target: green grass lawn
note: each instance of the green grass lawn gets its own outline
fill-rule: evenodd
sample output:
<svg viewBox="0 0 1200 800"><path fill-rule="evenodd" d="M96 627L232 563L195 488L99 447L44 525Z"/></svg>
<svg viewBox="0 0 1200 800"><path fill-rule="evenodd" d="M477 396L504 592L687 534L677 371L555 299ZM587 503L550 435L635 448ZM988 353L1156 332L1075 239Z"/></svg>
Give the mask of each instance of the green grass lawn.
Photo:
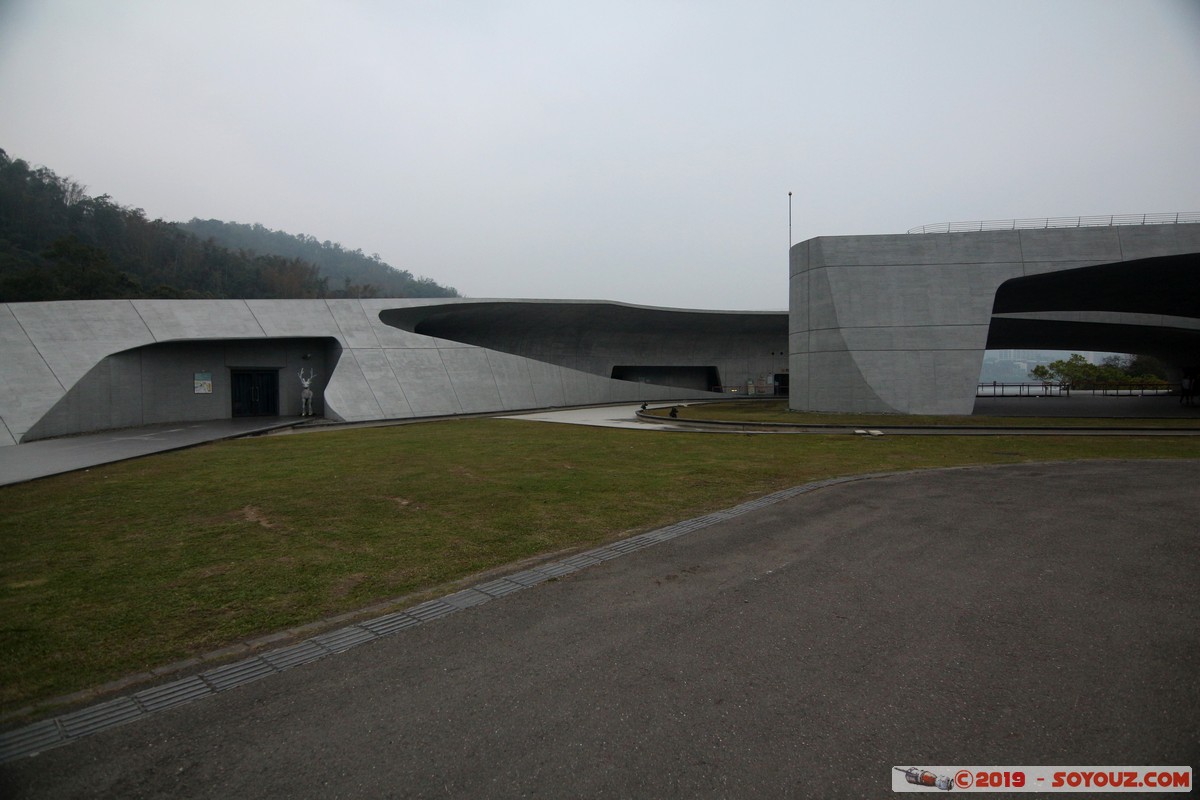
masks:
<svg viewBox="0 0 1200 800"><path fill-rule="evenodd" d="M798 426L851 426L862 427L931 426L1032 428L1057 427L1134 428L1200 428L1200 417L1148 418L1127 417L1079 418L1065 417L1007 417L964 415L945 415L859 414L791 411L786 399L743 400L721 402L708 402L677 406L679 419L687 420L768 423L782 423ZM665 418L669 416L670 406L652 408L647 413Z"/></svg>
<svg viewBox="0 0 1200 800"><path fill-rule="evenodd" d="M1036 460L1200 457L1200 440L1186 437L896 437L711 435L594 428L496 419L473 419L235 440L0 489L0 709L3 713L244 640L413 593L447 589L454 581L518 560L592 545L702 514L813 479L875 471Z"/></svg>

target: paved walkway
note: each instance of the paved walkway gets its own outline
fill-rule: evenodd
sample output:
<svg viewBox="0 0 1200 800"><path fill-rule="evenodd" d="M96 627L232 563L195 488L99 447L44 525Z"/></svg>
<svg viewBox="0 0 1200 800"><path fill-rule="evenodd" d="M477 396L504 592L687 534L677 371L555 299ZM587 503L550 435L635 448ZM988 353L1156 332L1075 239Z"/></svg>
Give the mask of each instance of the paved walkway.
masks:
<svg viewBox="0 0 1200 800"><path fill-rule="evenodd" d="M560 409L509 415L502 418L591 426L652 430L669 430L668 426L655 422L647 422L636 417L641 404L618 405ZM647 406L652 409L686 404L686 401L681 403L654 403Z"/></svg>
<svg viewBox="0 0 1200 800"><path fill-rule="evenodd" d="M332 797L890 797L893 766L1107 764L1194 765L1200 762L1200 630L1193 616L1200 599L1200 551L1195 538L1194 496L1200 461L1042 464L907 473L799 488L747 507L672 527L672 534L539 581L515 575L472 590L489 599L443 598L425 621L379 623L386 635L341 639L340 654L312 660L292 649L294 667L211 687L201 698L0 766L0 796L9 797L327 798ZM89 720L77 715L68 723L79 731Z"/></svg>
<svg viewBox="0 0 1200 800"><path fill-rule="evenodd" d="M299 424L303 418L243 418L155 425L37 441L18 445L0 447L0 486L168 451L190 447L208 442L266 432Z"/></svg>
<svg viewBox="0 0 1200 800"><path fill-rule="evenodd" d="M327 430L336 427L371 426L417 422L422 420L405 420L397 422L348 423L344 426L326 422L307 428L305 419L300 417L256 417L154 425L44 440L12 446L0 447L0 485L7 485L124 460L190 447L213 441L287 430L306 431ZM640 422L635 415L639 405L625 405L562 410L524 415L519 418L549 420L582 424L662 430L662 426Z"/></svg>

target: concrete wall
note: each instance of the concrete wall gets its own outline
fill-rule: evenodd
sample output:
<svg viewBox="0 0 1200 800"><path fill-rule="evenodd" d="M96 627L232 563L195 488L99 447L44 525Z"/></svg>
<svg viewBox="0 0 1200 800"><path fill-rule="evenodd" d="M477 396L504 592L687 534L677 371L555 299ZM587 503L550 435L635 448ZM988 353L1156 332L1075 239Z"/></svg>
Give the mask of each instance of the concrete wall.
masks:
<svg viewBox="0 0 1200 800"><path fill-rule="evenodd" d="M970 414L998 288L1006 281L1020 277L1200 251L1200 225L1151 226L836 237L819 237L796 245L791 249L789 346L791 382L790 405L796 410L944 414Z"/></svg>
<svg viewBox="0 0 1200 800"><path fill-rule="evenodd" d="M704 392L622 381L471 344L414 333L382 322L383 310L443 303L447 300L371 300L239 301L121 300L0 305L0 446L40 438L109 428L230 416L229 369L259 366L280 371L280 410L283 415L299 414L299 382L294 373L304 366L318 371L316 411L336 420L358 421L520 410L552 406L713 396ZM213 373L213 395L196 395L192 386L196 372Z"/></svg>
<svg viewBox="0 0 1200 800"><path fill-rule="evenodd" d="M333 339L261 339L224 342L172 342L148 345L107 356L83 376L25 435L26 441L86 431L138 426L157 423L195 421L226 418L231 415L231 370L243 368L279 371L279 412L286 416L299 415L301 385L296 372L314 370L314 414L323 415L322 389L331 374L327 364L337 361ZM197 393L194 389L196 373L212 375L212 393Z"/></svg>

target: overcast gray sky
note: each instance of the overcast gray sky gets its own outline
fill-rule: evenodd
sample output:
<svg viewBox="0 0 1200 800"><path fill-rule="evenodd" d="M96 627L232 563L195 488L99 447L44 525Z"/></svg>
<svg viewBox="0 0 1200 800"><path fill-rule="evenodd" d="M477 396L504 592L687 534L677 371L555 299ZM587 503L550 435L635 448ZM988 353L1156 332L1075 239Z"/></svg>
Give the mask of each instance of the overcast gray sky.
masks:
<svg viewBox="0 0 1200 800"><path fill-rule="evenodd" d="M334 240L477 297L585 298L690 308L783 309L787 304L788 195L792 191L793 241L820 235L892 233L944 221L1200 210L1200 0L1050 0L862 2L425 0L0 0L0 147L156 218L219 218Z"/></svg>

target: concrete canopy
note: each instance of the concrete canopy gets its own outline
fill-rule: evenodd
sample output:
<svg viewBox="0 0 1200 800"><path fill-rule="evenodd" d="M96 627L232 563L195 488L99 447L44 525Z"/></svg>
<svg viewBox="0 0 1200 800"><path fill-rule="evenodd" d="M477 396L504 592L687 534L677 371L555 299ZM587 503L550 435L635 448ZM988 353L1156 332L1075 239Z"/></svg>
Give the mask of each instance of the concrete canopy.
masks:
<svg viewBox="0 0 1200 800"><path fill-rule="evenodd" d="M987 344L988 349L1025 349L1055 343L1056 348L1146 354L1178 367L1191 366L1200 351L1200 252L1119 262L1011 279L998 287Z"/></svg>
<svg viewBox="0 0 1200 800"><path fill-rule="evenodd" d="M597 301L452 301L431 306L388 309L380 314L383 322L415 333L470 344L608 376L617 365L716 366L735 383L745 383L747 376L777 372L785 367L787 322L786 312L730 312L656 308Z"/></svg>

